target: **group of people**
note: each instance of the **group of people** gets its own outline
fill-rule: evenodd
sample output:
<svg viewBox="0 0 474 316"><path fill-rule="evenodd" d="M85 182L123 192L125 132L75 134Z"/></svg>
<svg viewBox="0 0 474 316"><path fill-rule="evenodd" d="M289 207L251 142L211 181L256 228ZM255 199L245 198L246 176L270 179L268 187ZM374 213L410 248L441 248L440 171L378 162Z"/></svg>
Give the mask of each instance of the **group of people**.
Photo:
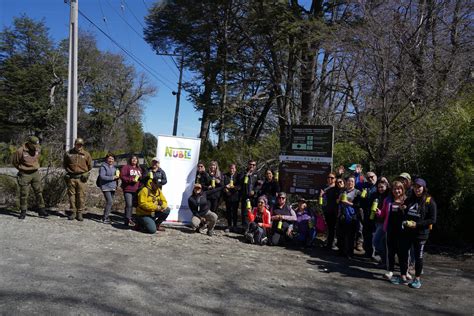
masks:
<svg viewBox="0 0 474 316"><path fill-rule="evenodd" d="M413 180L407 172L402 173L391 183L384 177L377 178L375 172L369 172L363 177L361 165L355 164L350 168L355 172L344 177L344 171L339 170L335 173L330 173L327 178L327 187L321 191L322 207L328 227L327 248L336 249L343 255L353 257L354 249L363 250L367 258L374 258L377 254L381 259L381 266L387 268L387 273L383 276L394 284L407 284L413 288L421 288L421 275L423 271L423 253L432 225L436 223L437 209L434 199L429 195L426 180L419 178ZM395 256L399 258L400 276L394 276ZM414 264L414 278L408 271L410 263ZM336 236L338 241L333 244Z"/></svg>
<svg viewBox="0 0 474 316"><path fill-rule="evenodd" d="M281 191L278 182L278 174L268 168L261 178L258 173L255 160L249 160L245 171L238 173L236 164L230 164L228 172L222 173L216 161L211 161L207 170L202 162L198 163L194 186L188 204L192 214L192 227L197 232L205 232L212 237L218 217L217 210L220 203L224 199L227 222L226 232L242 231L249 243L274 246L292 242L307 246L312 244L316 237L319 221L323 220L327 227L326 247L350 258L354 255L354 248L361 251L369 258L381 257L381 265L388 269L384 277L394 284L407 284L413 288L421 287L421 275L423 271L423 252L432 225L436 223L437 210L435 201L428 193L426 181L420 178L412 179L408 173L402 173L391 183L384 177L378 178L374 172L362 173L362 165L354 164L349 169L353 172L346 174L342 166L327 176L327 187L321 188L317 209L321 210L325 217L318 217L318 213L308 207L308 201L302 197L298 198L297 205L291 206L287 199L287 194ZM159 158L153 158L151 167L145 171L138 165L138 157L132 155L120 171L115 165L115 156L109 152L100 168L96 183L103 193L106 202L102 220L106 224L110 224L109 218L119 180L125 199L124 224L147 233L154 233L165 230L161 225L171 212L161 189L167 182L166 173L160 167ZM64 156L65 178L70 205L67 215L68 219L82 221L85 207L84 189L92 167L91 155L83 148L84 140L77 138L73 147ZM24 219L26 215L29 186L32 186L37 199L39 216L47 216L41 190L41 180L38 172L40 151L39 138L30 135L25 144L17 150L13 158L13 164L18 170L18 183L20 190L20 219ZM395 256L399 258L400 276L394 276ZM408 272L410 262L414 264L414 277ZM240 208L241 228L237 227ZM135 217L131 217L135 206Z"/></svg>

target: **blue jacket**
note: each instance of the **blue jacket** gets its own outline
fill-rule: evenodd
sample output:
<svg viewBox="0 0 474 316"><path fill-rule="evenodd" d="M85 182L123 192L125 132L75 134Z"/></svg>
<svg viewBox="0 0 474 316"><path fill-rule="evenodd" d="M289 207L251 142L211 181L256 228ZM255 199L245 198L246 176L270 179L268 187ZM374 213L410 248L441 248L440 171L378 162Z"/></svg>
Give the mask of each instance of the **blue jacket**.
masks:
<svg viewBox="0 0 474 316"><path fill-rule="evenodd" d="M114 165L110 166L110 165L104 162L100 168L99 172L100 178L100 189L103 191L115 191L117 187L117 180L114 179L115 175L116 168Z"/></svg>

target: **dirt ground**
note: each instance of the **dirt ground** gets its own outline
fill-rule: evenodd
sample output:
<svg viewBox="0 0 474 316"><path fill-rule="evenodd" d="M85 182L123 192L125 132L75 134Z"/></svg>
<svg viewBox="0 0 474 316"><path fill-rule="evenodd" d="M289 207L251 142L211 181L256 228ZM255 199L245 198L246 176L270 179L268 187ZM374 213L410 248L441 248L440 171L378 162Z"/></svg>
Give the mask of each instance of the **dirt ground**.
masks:
<svg viewBox="0 0 474 316"><path fill-rule="evenodd" d="M17 220L17 214L3 208L0 212L0 315L68 315L109 314L132 315L167 314L262 314L266 315L313 314L319 311L328 314L458 314L473 315L474 269L472 253L454 258L427 253L422 288L417 291L401 285L395 286L382 279L383 272L372 263L361 258L349 260L319 248L295 249L244 244L240 235L218 231L215 237L194 233L187 227L169 227L155 236L124 229L117 221L111 225L101 224L98 212L88 214L84 222L70 221L63 217L53 216L43 220L32 213L23 221ZM116 216L111 219L118 221L120 217Z"/></svg>

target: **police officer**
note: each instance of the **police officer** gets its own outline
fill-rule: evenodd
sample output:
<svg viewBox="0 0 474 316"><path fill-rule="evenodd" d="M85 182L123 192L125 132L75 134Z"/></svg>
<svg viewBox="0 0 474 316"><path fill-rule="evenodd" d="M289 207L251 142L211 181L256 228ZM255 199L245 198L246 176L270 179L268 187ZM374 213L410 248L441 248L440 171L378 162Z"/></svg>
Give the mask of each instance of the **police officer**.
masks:
<svg viewBox="0 0 474 316"><path fill-rule="evenodd" d="M65 153L63 164L66 173L65 177L70 205L70 210L68 214L68 219L72 221L75 217L79 221L83 221L83 213L85 206L85 198L84 194L85 188L85 184L88 179L90 170L92 169L92 159L90 154L83 148L84 142L83 138L77 138L72 149Z"/></svg>
<svg viewBox="0 0 474 316"><path fill-rule="evenodd" d="M19 148L17 150L13 157L12 162L16 169L18 169L17 181L19 186L20 196L20 214L19 219L25 219L26 215L29 190L29 185L31 185L35 194L37 203L39 208L38 211L39 216L45 217L49 214L45 210L45 205L42 193L41 178L38 170L39 168L40 146L38 137L34 136L30 136L25 144Z"/></svg>

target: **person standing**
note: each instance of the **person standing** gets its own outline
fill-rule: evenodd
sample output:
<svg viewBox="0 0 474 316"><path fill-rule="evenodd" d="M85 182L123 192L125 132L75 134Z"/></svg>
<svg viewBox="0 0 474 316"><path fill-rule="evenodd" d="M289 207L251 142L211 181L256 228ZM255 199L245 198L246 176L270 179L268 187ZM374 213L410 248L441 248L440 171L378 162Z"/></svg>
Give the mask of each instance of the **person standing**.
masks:
<svg viewBox="0 0 474 316"><path fill-rule="evenodd" d="M346 181L346 190L342 192L339 198L339 211L338 215L339 223L338 230L340 233L339 238L343 239L338 243L342 248L339 249L340 253L351 259L354 253L354 243L356 236L358 219L360 219L362 211L359 207L360 203L360 191L355 188L355 176L349 176Z"/></svg>
<svg viewBox="0 0 474 316"><path fill-rule="evenodd" d="M332 172L328 174L327 181L327 187L323 190L320 191L320 195L323 199L324 202L322 207L328 229L328 232L326 244L326 248L330 250L333 249L337 219L337 207L338 209L337 201L339 194L343 192L336 187L336 173ZM343 184L342 178L341 183Z"/></svg>
<svg viewBox="0 0 474 316"><path fill-rule="evenodd" d="M110 224L110 220L109 218L113 203L115 193L120 176L120 172L114 165L115 161L115 157L112 153L108 153L105 158L106 160L101 166L99 171L100 181L100 188L103 193L106 203L104 209L103 219L102 220L104 224Z"/></svg>
<svg viewBox="0 0 474 316"><path fill-rule="evenodd" d="M417 289L421 287L421 276L423 269L423 255L424 247L428 239L431 225L436 224L437 212L437 207L435 201L428 193L426 182L424 179L419 178L414 180L413 189L413 195L405 201L406 209L402 223L403 227L400 240L400 270L401 278L397 281L404 284L408 278L408 260L410 248L413 248L415 260L415 279L408 285L412 288Z"/></svg>
<svg viewBox="0 0 474 316"><path fill-rule="evenodd" d="M150 168L148 168L147 172L147 176L143 178L145 186L149 179L157 179L156 181L160 189L161 190L163 186L167 184L167 177L165 172L160 166L160 161L158 157L154 157L152 160L152 164Z"/></svg>
<svg viewBox="0 0 474 316"><path fill-rule="evenodd" d="M13 156L12 162L14 166L18 171L17 178L17 182L19 187L20 197L20 212L19 219L25 219L27 210L27 206L30 184L35 194L38 207L38 215L45 218L48 214L45 209L45 205L42 193L41 179L39 169L40 146L38 137L34 136L30 136L22 146L18 148L16 152Z"/></svg>
<svg viewBox="0 0 474 316"><path fill-rule="evenodd" d="M137 220L137 230L147 233L152 234L156 233L158 231L166 231L161 225L166 219L170 213L170 209L168 206L167 201L159 187L158 178L147 179L147 185L140 190L138 194L138 205L136 210Z"/></svg>
<svg viewBox="0 0 474 316"><path fill-rule="evenodd" d="M217 187L221 187L223 185L222 180L222 175L218 165L217 161L211 161L209 166L208 173L208 174L211 179L211 184L207 189L207 190L211 190ZM221 196L221 192L222 191L218 190L211 193L207 194L207 198L210 204L210 210L215 213L216 213L218 208Z"/></svg>
<svg viewBox="0 0 474 316"><path fill-rule="evenodd" d="M85 207L85 184L88 179L90 170L92 169L92 159L90 154L83 148L84 142L83 138L77 138L74 143L74 147L65 153L63 161L63 166L66 172L65 178L67 187L67 191L69 199L70 207L68 214L68 220L72 220L75 218L79 221L83 221L83 214Z"/></svg>
<svg viewBox="0 0 474 316"><path fill-rule="evenodd" d="M374 251L373 242L373 236L375 229L375 225L374 221L370 219L371 208L374 198L377 192L377 175L373 172L369 171L366 175L368 181L363 184L363 188L361 194L361 206L363 210L362 222L361 227L362 225L363 244L364 256L368 258L373 258Z"/></svg>
<svg viewBox="0 0 474 316"><path fill-rule="evenodd" d="M258 176L256 168L256 160L249 160L246 171L241 178L241 207L242 227L245 229L247 226L247 215L248 209L251 209L255 206L254 200L256 196L257 187L258 183ZM248 206L247 200L251 201L250 202L250 208Z"/></svg>
<svg viewBox="0 0 474 316"><path fill-rule="evenodd" d="M132 155L129 159L127 164L122 167L120 175L121 185L124 195L125 204L124 221L124 226L135 226L132 217L133 205L136 205L137 197L137 192L140 184L140 180L142 177L142 170L138 164L138 156Z"/></svg>
<svg viewBox="0 0 474 316"><path fill-rule="evenodd" d="M259 197L263 195L267 198L269 207L270 207L270 211L272 209L276 202L276 198L277 194L280 190L279 184L278 181L274 178L274 174L272 169L267 169L265 173L265 179L260 189Z"/></svg>
<svg viewBox="0 0 474 316"><path fill-rule="evenodd" d="M239 194L240 186L240 180L237 173L236 164L232 163L229 167L229 172L224 175L224 194L223 194L226 207L226 211L228 226L225 231L228 232L230 231L235 232L237 228L237 219L240 198Z"/></svg>

